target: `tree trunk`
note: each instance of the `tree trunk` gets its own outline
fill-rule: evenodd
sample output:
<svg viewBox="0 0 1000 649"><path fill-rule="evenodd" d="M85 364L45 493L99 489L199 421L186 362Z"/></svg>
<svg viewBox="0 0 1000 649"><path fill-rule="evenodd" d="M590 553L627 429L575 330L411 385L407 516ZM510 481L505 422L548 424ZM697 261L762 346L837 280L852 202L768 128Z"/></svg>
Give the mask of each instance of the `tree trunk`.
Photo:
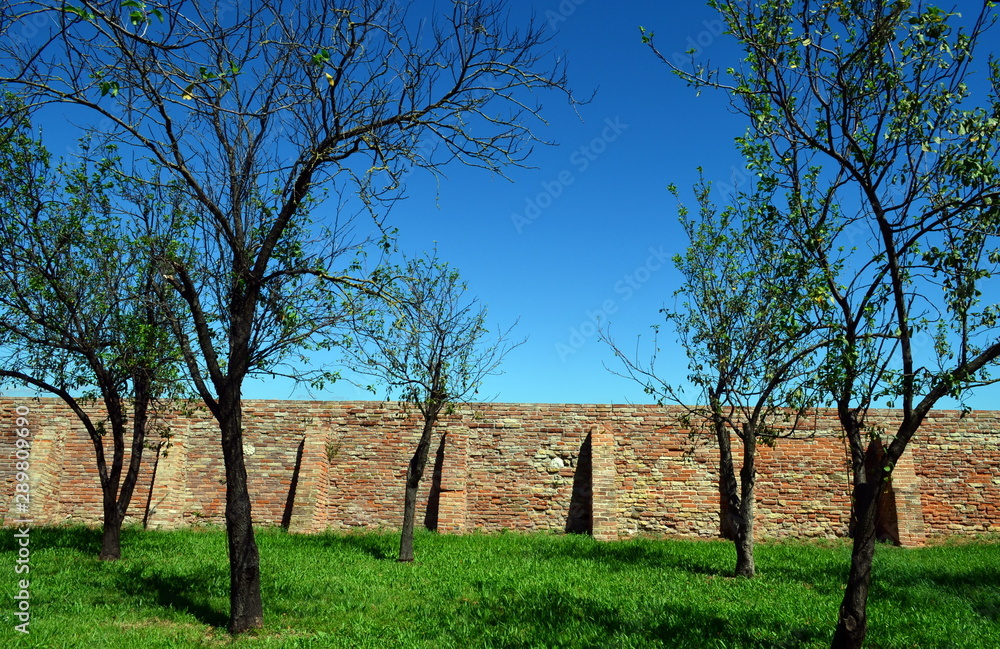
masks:
<svg viewBox="0 0 1000 649"><path fill-rule="evenodd" d="M752 521L748 521L745 527L741 528L738 532L735 542L737 557L735 576L740 577L751 578L755 576L754 548L754 538L752 526Z"/></svg>
<svg viewBox="0 0 1000 649"><path fill-rule="evenodd" d="M867 628L867 615L866 610L871 578L871 570L875 548L875 522L878 498L881 491L880 483L860 485L854 489L857 520L854 537L850 573L843 600L840 608L838 622L832 644L832 649L860 649L866 636Z"/></svg>
<svg viewBox="0 0 1000 649"><path fill-rule="evenodd" d="M117 404L117 408L109 407L113 430L112 438L114 443L112 465L106 480L102 481L103 510L104 516L100 560L113 561L121 558L120 538L122 525L133 495L141 464L144 447L150 397L148 380L144 375L133 378L133 398L131 453L128 469L123 473L126 416L120 408L122 401L117 394L106 398L106 403ZM103 448L99 447L95 451L103 454Z"/></svg>
<svg viewBox="0 0 1000 649"><path fill-rule="evenodd" d="M884 486L882 462L873 461L875 455L880 454L881 447L877 441L872 441L865 452L865 457L860 464L863 468L855 473L855 486L853 490L854 535L850 573L839 613L837 627L833 638L832 649L861 649L867 632L867 601L870 587L872 566L876 540L876 520L879 500Z"/></svg>
<svg viewBox="0 0 1000 649"><path fill-rule="evenodd" d="M722 522L722 534L733 541L736 551L735 576L751 578L755 576L754 547L754 539L753 532L756 438L748 427L744 424L743 445L743 464L740 474L740 483L737 482L732 454L730 429L724 420L717 416L714 425L720 452L720 492L725 503L725 513Z"/></svg>
<svg viewBox="0 0 1000 649"><path fill-rule="evenodd" d="M754 521L756 469L755 465L756 455L756 433L748 426L744 424L743 445L744 450L741 471L740 523L735 540L737 555L736 576L750 578L755 577L754 546Z"/></svg>
<svg viewBox="0 0 1000 649"><path fill-rule="evenodd" d="M119 509L115 500L115 495L112 491L111 495L105 493L103 530L102 535L102 544L99 559L103 561L114 561L121 558L120 535L124 516L119 514Z"/></svg>
<svg viewBox="0 0 1000 649"><path fill-rule="evenodd" d="M741 515L741 503L732 455L730 430L727 425L722 419L717 417L713 423L715 430L720 456L719 490L724 506L720 522L721 534L726 539L737 541L742 524Z"/></svg>
<svg viewBox="0 0 1000 649"><path fill-rule="evenodd" d="M243 451L241 405L238 387L224 391L219 397L219 415L226 480L226 506L225 515L230 566L230 617L228 630L232 635L263 626L263 615L260 582L259 555L252 526L251 503L248 491L246 470Z"/></svg>
<svg viewBox="0 0 1000 649"><path fill-rule="evenodd" d="M421 437L416 450L408 465L405 488L403 522L398 562L410 562L414 561L413 546L413 540L416 511L417 494L420 481L422 477L428 460L430 444L436 417L430 416L425 416Z"/></svg>

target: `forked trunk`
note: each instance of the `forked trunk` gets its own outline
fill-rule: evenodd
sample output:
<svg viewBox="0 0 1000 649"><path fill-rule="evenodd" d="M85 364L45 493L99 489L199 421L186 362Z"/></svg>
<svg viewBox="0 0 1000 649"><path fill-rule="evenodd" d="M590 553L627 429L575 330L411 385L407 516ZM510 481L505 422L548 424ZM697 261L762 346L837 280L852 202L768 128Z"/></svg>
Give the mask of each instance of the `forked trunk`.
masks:
<svg viewBox="0 0 1000 649"><path fill-rule="evenodd" d="M110 472L102 481L103 512L104 516L101 548L99 559L103 561L113 561L121 558L121 528L132 498L139 473L144 447L150 397L148 378L142 373L133 378L134 394L132 420L132 430L131 451L129 464L123 476L124 453L126 417L120 407L121 401L116 398L117 409L112 409L115 415L110 417L113 429L113 458ZM103 454L103 447L97 446L97 451Z"/></svg>
<svg viewBox="0 0 1000 649"><path fill-rule="evenodd" d="M226 508L225 512L230 568L230 608L229 633L238 634L263 625L259 556L252 525L251 504L247 486L247 475L243 451L241 405L237 389L236 394L220 395L219 404L219 422L221 431L226 480Z"/></svg>
<svg viewBox="0 0 1000 649"><path fill-rule="evenodd" d="M425 470L428 459L431 439L436 417L425 417L422 433L416 450L409 463L406 476L403 523L398 561L403 562L410 562L414 560L413 545L414 528L416 517L416 507L419 484Z"/></svg>
<svg viewBox="0 0 1000 649"><path fill-rule="evenodd" d="M720 454L720 492L725 504L722 526L723 536L733 540L736 552L735 575L749 578L755 575L753 524L754 508L755 460L756 438L748 433L748 429L744 426L744 454L739 483L736 478L731 445L731 433L727 424L720 416L716 416L714 423Z"/></svg>
<svg viewBox="0 0 1000 649"><path fill-rule="evenodd" d="M738 537L739 530L742 526L739 487L735 473L731 447L731 436L729 428L721 418L717 418L714 424L720 456L720 464L719 487L723 506L720 519L721 534L724 538L735 541Z"/></svg>

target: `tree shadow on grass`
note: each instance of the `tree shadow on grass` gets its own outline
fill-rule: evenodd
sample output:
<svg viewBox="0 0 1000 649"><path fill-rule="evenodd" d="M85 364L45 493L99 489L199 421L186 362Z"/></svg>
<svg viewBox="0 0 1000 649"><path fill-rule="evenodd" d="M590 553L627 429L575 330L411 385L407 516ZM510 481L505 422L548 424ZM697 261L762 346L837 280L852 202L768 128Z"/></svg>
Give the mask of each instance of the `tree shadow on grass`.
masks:
<svg viewBox="0 0 1000 649"><path fill-rule="evenodd" d="M377 560L397 559L398 555L399 534L378 534L370 532L363 533L326 533L314 535L301 535L296 538L296 544L302 547L318 548L351 553L360 553L365 554Z"/></svg>
<svg viewBox="0 0 1000 649"><path fill-rule="evenodd" d="M847 581L850 565L849 558L846 562L832 561L825 561L820 564L801 561L793 562L787 559L781 561L762 559L758 556L756 564L757 576L786 584L806 584L815 589L817 593L825 595L836 594L838 598L842 596L843 588Z"/></svg>
<svg viewBox="0 0 1000 649"><path fill-rule="evenodd" d="M673 570L702 576L728 579L735 578L736 555L733 543L725 540L707 540L695 543L668 539L641 538L626 541L598 542L587 544L556 544L542 550L544 558L557 558L592 561L611 571L625 571L631 569ZM831 553L805 554L783 549L781 545L770 546L762 544L756 550L757 577L792 584L807 584L821 594L841 593L849 571L850 555L837 556Z"/></svg>
<svg viewBox="0 0 1000 649"><path fill-rule="evenodd" d="M923 567L901 568L880 571L873 577L871 595L873 599L895 599L919 607L924 604L923 599L928 592L944 595L968 602L971 609L979 616L994 623L1000 622L1000 567L985 567L981 566L972 571L964 570L957 572L947 568L936 569Z"/></svg>
<svg viewBox="0 0 1000 649"><path fill-rule="evenodd" d="M195 576L148 574L148 568L137 566L124 571L120 574L118 586L125 595L138 598L154 597L157 605L166 608L189 613L202 623L219 628L225 628L228 623L228 613L217 609L207 602L210 597L207 586L217 574L207 574ZM225 571L212 569L211 572L220 573ZM225 581L228 585L228 575Z"/></svg>
<svg viewBox="0 0 1000 649"><path fill-rule="evenodd" d="M657 603L646 612L608 605L562 591L541 590L494 601L484 599L464 611L473 619L473 625L488 635L492 628L503 629L509 640L512 632L523 640L524 646L566 647L567 639L573 638L573 646L611 646L613 637L623 643L657 643L676 649L705 647L713 640L721 641L726 646L760 649L788 649L815 644L829 636L832 629L785 625L775 620L764 622L773 628L777 625L789 627L765 639L755 635L755 630L711 611L680 603L668 602ZM522 646L519 641L505 646Z"/></svg>
<svg viewBox="0 0 1000 649"><path fill-rule="evenodd" d="M51 526L32 528L30 534L31 543L36 549L49 548L62 548L74 550L86 555L98 556L101 549L102 532L100 528L91 528L80 525L75 526ZM123 538L123 553L127 551Z"/></svg>
<svg viewBox="0 0 1000 649"><path fill-rule="evenodd" d="M1000 598L1000 566L988 567L979 566L973 571L952 572L945 569L940 570L923 568L914 568L903 571L895 571L885 576L889 579L901 585L911 583L915 580L926 581L938 588L951 591L957 594L971 590L977 590L985 588L993 590Z"/></svg>
<svg viewBox="0 0 1000 649"><path fill-rule="evenodd" d="M690 546L681 547L668 542L658 546L647 543L639 544L627 543L612 544L600 549L596 558L616 570L623 570L636 565L654 568L670 567L678 570L708 576L725 577L733 575L733 570L727 566L726 557L717 556L716 553L690 553Z"/></svg>
<svg viewBox="0 0 1000 649"><path fill-rule="evenodd" d="M724 567L728 558L716 547L712 548L706 547L706 552L692 552L689 544L679 544L669 541L643 539L639 540L604 542L595 542L591 544L554 544L546 550L539 551L549 555L544 558L562 558L570 560L588 560L602 565L609 570L618 571L641 568L663 569L667 568L704 575L720 577L733 576L733 569ZM719 546L723 544L710 544Z"/></svg>
<svg viewBox="0 0 1000 649"><path fill-rule="evenodd" d="M30 532L31 544L36 549L67 549L76 551L84 555L98 557L102 546L102 526L91 527L82 525L56 525L54 526L32 527ZM152 538L162 542L170 532L163 531L149 532L135 525L125 525L121 531L121 543L122 559L128 559L138 553L147 551ZM8 528L15 532L17 528Z"/></svg>

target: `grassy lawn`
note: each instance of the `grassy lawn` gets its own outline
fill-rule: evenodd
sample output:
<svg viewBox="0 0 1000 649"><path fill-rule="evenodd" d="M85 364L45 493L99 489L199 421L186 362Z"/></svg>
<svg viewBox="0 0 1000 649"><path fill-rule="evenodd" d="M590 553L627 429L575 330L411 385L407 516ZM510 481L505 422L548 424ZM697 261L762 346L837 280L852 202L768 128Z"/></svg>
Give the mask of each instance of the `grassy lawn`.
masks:
<svg viewBox="0 0 1000 649"><path fill-rule="evenodd" d="M373 647L625 647L757 648L826 647L832 634L850 555L847 543L772 543L757 548L759 579L730 579L734 554L730 543L657 540L599 543L582 536L507 534L456 536L417 534L415 564L395 563L397 534L289 535L277 529L259 531L266 624L261 632L232 641L226 634L228 571L224 531L216 529L170 532L125 531L122 562L98 563L99 534L84 528L47 528L31 530L31 635L15 633L12 601L16 583L12 530L5 530L0 562L5 603L0 642L2 647ZM877 550L868 647L877 648L1000 648L1000 543L981 542L907 550L882 546Z"/></svg>

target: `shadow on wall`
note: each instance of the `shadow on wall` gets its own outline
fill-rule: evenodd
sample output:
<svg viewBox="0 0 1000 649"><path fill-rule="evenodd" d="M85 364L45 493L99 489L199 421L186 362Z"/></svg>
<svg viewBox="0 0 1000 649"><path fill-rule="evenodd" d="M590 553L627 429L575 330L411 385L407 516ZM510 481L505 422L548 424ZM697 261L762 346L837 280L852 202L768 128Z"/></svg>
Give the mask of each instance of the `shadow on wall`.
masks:
<svg viewBox="0 0 1000 649"><path fill-rule="evenodd" d="M591 439L589 432L580 449L574 474L572 494L565 529L565 533L593 534L592 448Z"/></svg>
<svg viewBox="0 0 1000 649"><path fill-rule="evenodd" d="M295 463L291 479L287 498L282 517L281 525L285 530L289 530L298 485L304 451L305 437L300 440L297 449Z"/></svg>
<svg viewBox="0 0 1000 649"><path fill-rule="evenodd" d="M433 531L437 531L440 505L440 499L446 441L448 432L446 432L441 435L439 444L435 456L431 479L431 485L426 508L424 523L426 529Z"/></svg>
<svg viewBox="0 0 1000 649"><path fill-rule="evenodd" d="M876 513L876 537L878 541L891 543L897 546L901 545L896 499L897 495L891 479L881 495ZM882 440L874 439L869 445L865 458L865 471L870 477L879 472L879 466L886 451ZM854 531L857 521L855 512L852 506L849 533L850 538L854 538Z"/></svg>

